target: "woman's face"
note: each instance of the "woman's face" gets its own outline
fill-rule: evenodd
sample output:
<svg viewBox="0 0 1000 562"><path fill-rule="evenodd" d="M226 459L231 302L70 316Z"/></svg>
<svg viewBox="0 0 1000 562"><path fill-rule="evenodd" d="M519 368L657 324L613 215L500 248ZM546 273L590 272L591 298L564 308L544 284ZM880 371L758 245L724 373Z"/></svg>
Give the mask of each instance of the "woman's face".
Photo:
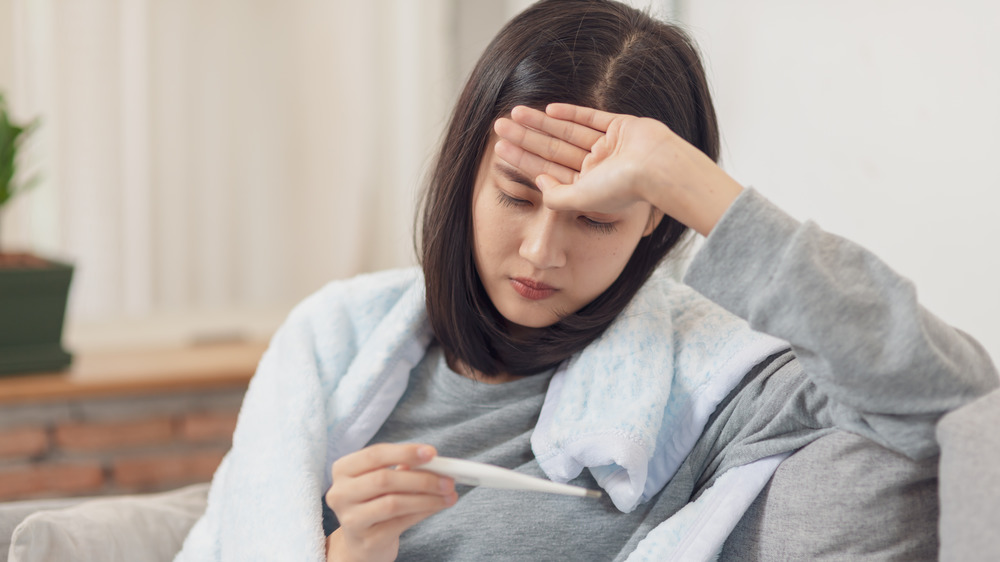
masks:
<svg viewBox="0 0 1000 562"><path fill-rule="evenodd" d="M546 327L579 310L598 296L614 282L623 270L640 239L656 227L648 203L638 203L619 213L611 215L551 210L543 205L542 196L531 180L496 156L493 147L498 139L494 133L480 162L472 198L475 263L486 292L511 329Z"/></svg>

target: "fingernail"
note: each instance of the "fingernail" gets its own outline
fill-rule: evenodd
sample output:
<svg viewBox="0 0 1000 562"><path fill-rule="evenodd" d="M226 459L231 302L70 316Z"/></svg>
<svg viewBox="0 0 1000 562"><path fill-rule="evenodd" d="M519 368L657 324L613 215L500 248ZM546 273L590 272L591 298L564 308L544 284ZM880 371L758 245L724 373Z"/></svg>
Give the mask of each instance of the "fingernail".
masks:
<svg viewBox="0 0 1000 562"><path fill-rule="evenodd" d="M452 493L445 496L444 495L444 500L446 504L446 505L450 506L454 505L457 501L458 497L456 493Z"/></svg>
<svg viewBox="0 0 1000 562"><path fill-rule="evenodd" d="M422 460L426 461L431 459L434 455L434 450L430 447L425 446L418 448L417 453L418 457Z"/></svg>

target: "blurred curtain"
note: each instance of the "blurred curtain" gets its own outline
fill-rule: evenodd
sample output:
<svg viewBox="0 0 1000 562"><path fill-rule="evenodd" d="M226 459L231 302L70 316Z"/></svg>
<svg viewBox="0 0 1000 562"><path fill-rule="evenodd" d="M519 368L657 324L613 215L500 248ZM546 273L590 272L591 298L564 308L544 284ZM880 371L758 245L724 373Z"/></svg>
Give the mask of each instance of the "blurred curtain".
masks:
<svg viewBox="0 0 1000 562"><path fill-rule="evenodd" d="M415 262L412 239L415 197L461 83L496 30L531 1L525 0L0 0L0 15L10 18L10 36L0 38L0 58L9 63L8 99L19 117L41 116L43 122L28 155L44 181L5 212L3 241L76 263L68 317L70 344L85 347L134 342L179 343L192 337L237 335L255 327L266 336L294 303L332 279ZM662 16L675 8L668 0L632 0Z"/></svg>
<svg viewBox="0 0 1000 562"><path fill-rule="evenodd" d="M44 121L30 152L45 181L6 213L5 240L77 263L69 319L75 327L197 310L221 313L270 307L283 309L329 280L360 272L414 263L411 236L415 195L455 93L453 4L446 0L320 1L316 0L13 0L13 84L9 97L20 116L40 115Z"/></svg>

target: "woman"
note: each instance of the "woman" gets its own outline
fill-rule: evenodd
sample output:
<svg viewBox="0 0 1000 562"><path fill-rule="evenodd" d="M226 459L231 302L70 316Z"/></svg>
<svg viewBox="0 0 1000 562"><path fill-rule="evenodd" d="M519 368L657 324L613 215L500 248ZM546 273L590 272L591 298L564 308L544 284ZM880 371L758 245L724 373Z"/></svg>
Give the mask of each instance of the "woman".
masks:
<svg viewBox="0 0 1000 562"><path fill-rule="evenodd" d="M911 286L862 249L789 218L752 190L745 190L716 166L719 135L704 73L693 44L681 31L614 2L599 0L544 0L513 19L486 49L458 101L423 202L422 272L390 272L333 284L302 304L274 339L249 389L231 450L213 481L208 511L189 536L179 559L254 557L339 560L446 559L623 559L634 553L677 557L680 546L670 535L689 531L688 513L706 513L698 499L722 492L745 508L783 456L837 428L853 431L915 458L936 453L933 428L937 418L997 385L995 370L980 346L920 308ZM605 490L610 497L597 501L459 488L449 479L414 469L440 452ZM654 271L690 227L708 237L685 282L759 329L789 341L792 349L749 330L742 321ZM594 440L574 448L587 423ZM701 557L719 551L724 531ZM685 426L685 435L672 432L673 421Z"/></svg>

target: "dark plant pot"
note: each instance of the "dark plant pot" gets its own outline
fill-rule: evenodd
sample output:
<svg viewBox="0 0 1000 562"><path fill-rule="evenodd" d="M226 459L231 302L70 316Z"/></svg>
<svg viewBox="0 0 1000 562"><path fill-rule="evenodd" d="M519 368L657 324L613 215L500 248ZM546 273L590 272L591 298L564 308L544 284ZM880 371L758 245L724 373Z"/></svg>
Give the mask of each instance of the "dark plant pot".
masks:
<svg viewBox="0 0 1000 562"><path fill-rule="evenodd" d="M71 362L73 356L62 347L61 340L69 287L73 272L73 265L48 260L34 259L35 265L0 266L0 374L58 370L66 368Z"/></svg>

